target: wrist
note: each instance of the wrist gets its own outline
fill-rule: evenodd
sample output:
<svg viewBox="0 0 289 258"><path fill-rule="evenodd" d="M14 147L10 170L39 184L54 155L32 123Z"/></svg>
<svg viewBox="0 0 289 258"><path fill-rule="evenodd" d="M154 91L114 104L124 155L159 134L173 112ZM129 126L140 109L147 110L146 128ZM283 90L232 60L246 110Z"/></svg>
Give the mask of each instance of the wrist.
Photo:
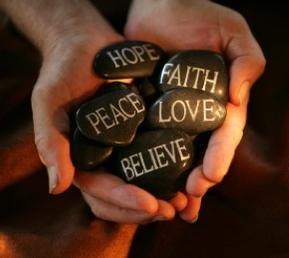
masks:
<svg viewBox="0 0 289 258"><path fill-rule="evenodd" d="M44 56L54 48L64 46L69 47L85 45L88 41L92 44L101 46L107 42L114 40L117 40L112 38L117 38L116 34L111 27L88 0L77 1L65 0L58 1L36 0L23 0L19 1L15 0L0 0L1 6L3 10L12 20L15 24L39 49Z"/></svg>
<svg viewBox="0 0 289 258"><path fill-rule="evenodd" d="M39 47L44 57L48 56L53 52L59 50L60 55L62 51L66 51L70 50L73 51L90 52L97 51L105 46L114 42L122 40L122 36L118 34L111 29L101 30L98 29L100 25L97 23L83 23L81 24L75 21L75 23L71 22L68 26L62 26L57 28L53 28L49 31L49 35L46 40Z"/></svg>
<svg viewBox="0 0 289 258"><path fill-rule="evenodd" d="M93 6L89 6L87 9L85 5L80 8L77 13L72 12L64 17L61 17L58 22L59 26L56 24L51 24L47 30L47 40L43 41L40 48L44 55L49 52L54 48L58 46L72 47L95 48L99 48L103 47L109 43L121 40L123 38L118 34L116 33L110 25Z"/></svg>

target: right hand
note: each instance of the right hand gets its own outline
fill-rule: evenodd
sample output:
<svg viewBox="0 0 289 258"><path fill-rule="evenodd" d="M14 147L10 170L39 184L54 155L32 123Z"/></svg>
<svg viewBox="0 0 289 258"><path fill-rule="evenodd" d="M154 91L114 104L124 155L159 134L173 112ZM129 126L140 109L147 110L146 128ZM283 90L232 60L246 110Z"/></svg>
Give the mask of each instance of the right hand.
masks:
<svg viewBox="0 0 289 258"><path fill-rule="evenodd" d="M167 51L173 51L184 49L203 49L221 52L230 63L230 79L229 92L230 98L226 107L227 111L226 118L222 126L213 132L204 155L202 164L198 166L189 174L186 185L187 207L179 214L185 221L194 222L198 217L202 198L210 188L222 181L228 170L234 156L235 151L242 137L246 121L247 109L250 89L262 73L265 66L265 58L246 21L240 14L224 6L205 0L178 1L172 0L145 0L134 0L130 10L125 28L125 36L131 40L142 40L152 42L160 46Z"/></svg>

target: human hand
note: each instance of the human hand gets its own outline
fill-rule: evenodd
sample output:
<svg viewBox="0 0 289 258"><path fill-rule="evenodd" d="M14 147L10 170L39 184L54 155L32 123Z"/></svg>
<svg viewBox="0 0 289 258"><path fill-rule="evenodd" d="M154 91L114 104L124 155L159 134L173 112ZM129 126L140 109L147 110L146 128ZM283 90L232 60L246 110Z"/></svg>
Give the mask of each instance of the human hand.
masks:
<svg viewBox="0 0 289 258"><path fill-rule="evenodd" d="M246 121L247 107L250 88L262 73L265 66L265 59L244 18L236 12L230 9L206 0L184 0L178 1L170 0L148 1L135 0L132 4L125 28L125 35L127 39L149 41L157 44L167 51L173 51L187 49L204 49L222 52L230 63L230 77L229 94L230 100L227 106L227 116L222 126L213 132L203 159L203 164L193 169L187 180L186 186L187 206L179 213L184 220L191 222L195 221L198 215L202 198L208 189L221 181L227 172L237 147L242 137Z"/></svg>
<svg viewBox="0 0 289 258"><path fill-rule="evenodd" d="M92 65L95 54L102 48L117 41L123 40L95 11L91 6L91 10L82 10L81 15L76 14L70 19L68 24L59 22L58 26L49 29L55 30L44 39L42 34L37 30L31 34L39 36L34 40L41 50L43 55L43 62L39 77L33 91L32 100L33 117L35 132L35 140L42 162L46 165L49 177L49 192L55 195L66 190L74 179L74 184L79 188L93 213L100 218L117 222L132 223L145 223L155 220L164 220L173 218L175 214L175 209L183 209L186 204L186 198L180 193L169 203L162 200L158 200L145 191L135 186L127 184L121 179L106 172L100 171L93 173L76 172L70 157L69 129L69 113L72 106L81 102L96 91L103 81L95 76L92 70ZM96 15L87 21L82 18Z"/></svg>

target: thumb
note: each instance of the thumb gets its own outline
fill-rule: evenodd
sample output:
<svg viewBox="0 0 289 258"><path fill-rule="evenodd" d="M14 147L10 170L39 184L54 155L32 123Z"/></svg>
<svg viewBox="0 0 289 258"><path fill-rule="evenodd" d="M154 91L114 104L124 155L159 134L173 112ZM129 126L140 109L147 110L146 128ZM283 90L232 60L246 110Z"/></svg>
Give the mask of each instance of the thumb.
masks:
<svg viewBox="0 0 289 258"><path fill-rule="evenodd" d="M71 185L74 175L74 167L70 158L70 146L67 137L69 130L69 120L68 115L64 108L60 104L61 101L55 96L62 96L63 92L62 86L38 85L33 89L32 100L33 119L35 134L35 142L41 159L47 168L49 179L49 192L55 194L65 191Z"/></svg>
<svg viewBox="0 0 289 258"><path fill-rule="evenodd" d="M49 192L55 194L63 192L71 185L74 175L75 170L70 157L70 146L68 137L69 133L69 116L68 111L71 105L78 103L92 95L102 83L102 80L94 75L91 66L95 53L102 47L111 42L114 42L120 39L117 34L111 34L110 38L101 39L97 44L87 44L87 41L72 45L60 44L45 56L38 80L33 90L32 97L32 104L33 118L35 133L35 142L41 159L47 168L49 179Z"/></svg>
<svg viewBox="0 0 289 258"><path fill-rule="evenodd" d="M231 63L230 70L230 99L232 103L236 105L240 105L245 99L248 94L250 88L263 72L265 67L266 62L264 56L260 47L256 41L248 28L248 31L240 35L236 35L229 39L228 43L226 47L225 52Z"/></svg>

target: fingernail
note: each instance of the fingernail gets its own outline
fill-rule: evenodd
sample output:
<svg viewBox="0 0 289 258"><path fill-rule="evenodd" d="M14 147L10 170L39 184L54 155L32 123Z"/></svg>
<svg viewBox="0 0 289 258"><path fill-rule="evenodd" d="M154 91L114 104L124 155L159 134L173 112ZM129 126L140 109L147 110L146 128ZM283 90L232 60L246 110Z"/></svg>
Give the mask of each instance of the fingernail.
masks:
<svg viewBox="0 0 289 258"><path fill-rule="evenodd" d="M57 184L57 171L55 167L53 166L47 169L49 181L49 193L51 194L55 188Z"/></svg>
<svg viewBox="0 0 289 258"><path fill-rule="evenodd" d="M198 214L192 219L188 219L186 215L184 213L180 213L180 217L187 222L191 224L195 223L198 219Z"/></svg>
<svg viewBox="0 0 289 258"><path fill-rule="evenodd" d="M246 81L242 83L239 90L239 101L240 105L244 103L247 99L248 97L249 87L249 83L250 82Z"/></svg>
<svg viewBox="0 0 289 258"><path fill-rule="evenodd" d="M161 216L157 216L151 221L155 222L156 221L164 221L167 219L165 217Z"/></svg>
<svg viewBox="0 0 289 258"><path fill-rule="evenodd" d="M193 223L197 222L199 215L197 214L194 219L188 221L188 223L194 224Z"/></svg>

